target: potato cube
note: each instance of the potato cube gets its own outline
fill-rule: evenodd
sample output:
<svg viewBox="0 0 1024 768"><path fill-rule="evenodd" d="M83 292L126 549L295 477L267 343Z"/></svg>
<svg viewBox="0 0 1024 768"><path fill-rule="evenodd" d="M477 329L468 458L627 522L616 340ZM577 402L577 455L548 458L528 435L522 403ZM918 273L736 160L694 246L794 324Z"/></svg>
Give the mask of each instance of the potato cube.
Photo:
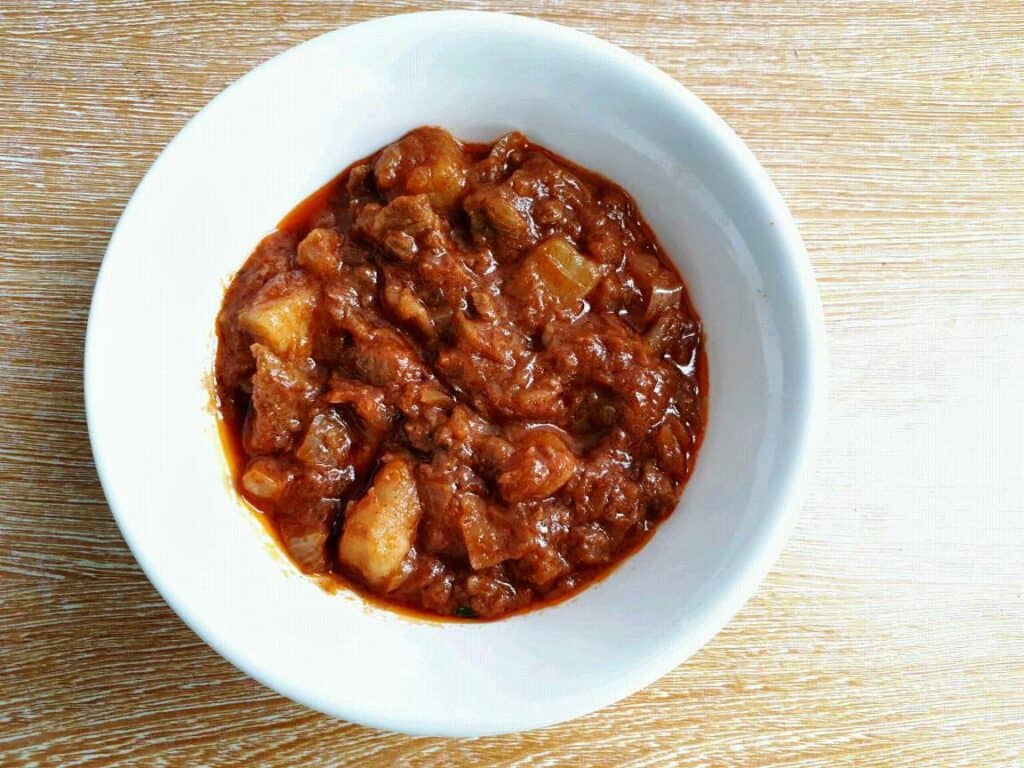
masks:
<svg viewBox="0 0 1024 768"><path fill-rule="evenodd" d="M302 569L312 573L322 572L327 568L326 547L329 531L325 529L317 529L294 535L290 534L283 538L283 543L289 554Z"/></svg>
<svg viewBox="0 0 1024 768"><path fill-rule="evenodd" d="M282 496L290 479L288 471L275 459L266 457L259 457L250 462L241 478L242 485L247 494L260 499L276 501Z"/></svg>
<svg viewBox="0 0 1024 768"><path fill-rule="evenodd" d="M421 513L420 500L409 462L404 459L391 459L379 470L370 489L362 498L350 505L347 511L343 533L339 543L339 557L342 562L358 570L370 585L390 591L398 587L403 579L402 564L412 546L416 529Z"/></svg>
<svg viewBox="0 0 1024 768"><path fill-rule="evenodd" d="M281 357L308 355L311 347L310 328L317 301L316 289L306 279L291 279L293 274L289 273L273 279L258 292L253 303L239 314L239 326Z"/></svg>

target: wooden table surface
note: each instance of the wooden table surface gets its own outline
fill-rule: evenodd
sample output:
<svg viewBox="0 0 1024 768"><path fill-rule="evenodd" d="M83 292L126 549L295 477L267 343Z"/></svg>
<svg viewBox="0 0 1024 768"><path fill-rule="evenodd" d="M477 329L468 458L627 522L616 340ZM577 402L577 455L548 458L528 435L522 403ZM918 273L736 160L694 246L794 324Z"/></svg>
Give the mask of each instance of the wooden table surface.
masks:
<svg viewBox="0 0 1024 768"><path fill-rule="evenodd" d="M756 596L709 646L653 686L603 711L552 729L479 740L412 739L335 721L296 705L247 678L203 644L171 613L139 570L115 527L93 470L82 404L82 346L92 285L110 233L130 194L162 147L203 104L249 68L302 40L360 19L421 8L418 3L136 2L0 2L0 765L408 765L1021 766L1024 762L1024 6L1019 2L678 3L673 1L484 3L478 6L530 13L599 34L665 68L721 114L756 152L790 204L807 244L820 285L830 346L829 415L809 499L786 551Z"/></svg>

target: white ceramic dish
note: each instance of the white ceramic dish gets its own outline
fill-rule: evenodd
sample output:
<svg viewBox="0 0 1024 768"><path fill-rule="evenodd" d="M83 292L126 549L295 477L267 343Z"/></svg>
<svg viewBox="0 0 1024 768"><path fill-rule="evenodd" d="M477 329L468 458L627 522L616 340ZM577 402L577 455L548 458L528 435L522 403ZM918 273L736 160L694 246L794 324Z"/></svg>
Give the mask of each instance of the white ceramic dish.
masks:
<svg viewBox="0 0 1024 768"><path fill-rule="evenodd" d="M782 546L797 504L822 391L823 341L821 311L808 259L785 204L750 152L718 117L670 77L619 49L579 32L524 18L461 11L391 17L338 30L287 51L238 81L202 110L167 147L137 189L112 238L96 285L86 343L86 403L94 456L107 498L130 548L160 593L194 631L236 666L292 699L330 714L372 726L421 734L476 735L540 727L593 711L650 683L690 656L717 632L750 596ZM420 124L440 124L466 139L486 141L512 128L621 184L634 195L663 244L679 265L705 324L710 375L710 415L704 446L680 507L646 546L605 580L563 604L497 622L445 624L413 620L367 605L351 593L327 594L282 558L230 487L207 388L214 346L214 320L226 283L260 238L295 204L352 162Z"/></svg>

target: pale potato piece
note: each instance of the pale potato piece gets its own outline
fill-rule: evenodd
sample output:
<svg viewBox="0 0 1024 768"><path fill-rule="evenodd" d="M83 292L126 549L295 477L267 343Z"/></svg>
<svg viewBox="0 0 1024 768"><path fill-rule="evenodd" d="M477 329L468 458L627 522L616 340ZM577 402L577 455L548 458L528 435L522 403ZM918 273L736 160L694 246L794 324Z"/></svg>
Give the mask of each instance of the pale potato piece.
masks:
<svg viewBox="0 0 1024 768"><path fill-rule="evenodd" d="M310 572L321 572L327 567L326 554L326 545L329 532L326 527L312 529L303 529L301 533L289 533L281 532L284 545L291 557L304 569Z"/></svg>
<svg viewBox="0 0 1024 768"><path fill-rule="evenodd" d="M548 292L561 303L568 304L585 298L602 278L601 267L580 254L568 241L561 237L553 237L539 244L524 259L521 268L525 277L538 280Z"/></svg>
<svg viewBox="0 0 1024 768"><path fill-rule="evenodd" d="M390 591L400 585L403 575L401 565L412 547L414 535L421 513L421 505L409 462L404 459L391 459L376 474L372 486L365 495L348 508L343 532L339 544L339 557L342 562L358 570L370 585Z"/></svg>
<svg viewBox="0 0 1024 768"><path fill-rule="evenodd" d="M310 328L317 299L315 289L307 283L297 283L278 295L266 289L279 287L270 283L261 291L254 302L239 314L239 326L281 357L307 355L311 345Z"/></svg>
<svg viewBox="0 0 1024 768"><path fill-rule="evenodd" d="M281 467L278 461L272 458L260 457L251 461L241 478L242 486L247 493L258 498L275 501L281 497L290 479L287 470Z"/></svg>

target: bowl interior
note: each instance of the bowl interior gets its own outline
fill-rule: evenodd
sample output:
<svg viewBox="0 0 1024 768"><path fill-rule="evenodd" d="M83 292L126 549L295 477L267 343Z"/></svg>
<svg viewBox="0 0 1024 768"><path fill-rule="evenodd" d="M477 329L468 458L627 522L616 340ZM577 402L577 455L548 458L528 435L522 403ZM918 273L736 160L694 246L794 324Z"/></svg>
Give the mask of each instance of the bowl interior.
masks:
<svg viewBox="0 0 1024 768"><path fill-rule="evenodd" d="M229 660L282 693L326 712L370 725L421 733L472 735L540 726L596 709L654 680L707 641L750 594L782 542L807 443L820 362L820 320L810 272L788 213L760 168L725 125L669 78L614 47L553 25L490 14L442 13L394 17L340 30L293 49L244 77L203 110L161 155L137 191L114 234L96 289L87 343L87 405L94 450L104 488L126 539L154 584L185 621ZM225 285L261 237L300 200L351 163L420 124L441 124L463 139L490 140L512 128L626 187L681 270L705 325L710 377L710 411L705 443L680 507L647 545L603 582L556 606L491 624L444 624L413 620L371 607L349 593L328 594L300 575L277 551L230 487L209 397L214 321Z"/></svg>

